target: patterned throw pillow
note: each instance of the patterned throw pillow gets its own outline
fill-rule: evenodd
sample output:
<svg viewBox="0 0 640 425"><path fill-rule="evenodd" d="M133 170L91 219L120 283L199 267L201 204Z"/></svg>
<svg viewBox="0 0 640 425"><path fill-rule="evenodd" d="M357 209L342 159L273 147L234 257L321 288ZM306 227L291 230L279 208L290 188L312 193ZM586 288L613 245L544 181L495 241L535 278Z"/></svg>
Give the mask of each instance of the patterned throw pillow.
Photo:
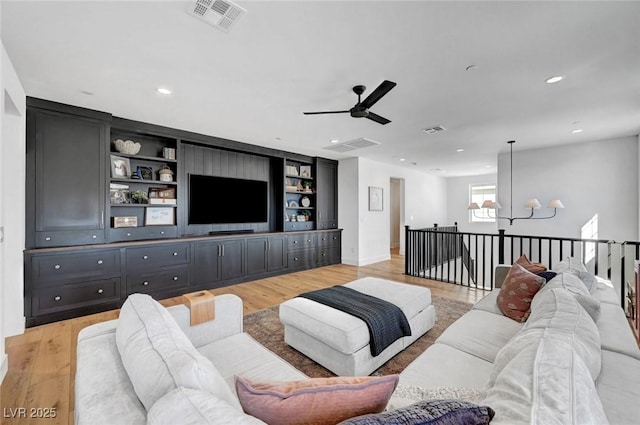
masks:
<svg viewBox="0 0 640 425"><path fill-rule="evenodd" d="M496 301L499 308L504 315L519 322L525 322L530 313L530 306L534 296L546 282L545 278L537 275L528 271L517 263L512 266L501 287Z"/></svg>
<svg viewBox="0 0 640 425"><path fill-rule="evenodd" d="M535 274L546 271L547 269L546 265L539 263L534 263L529 260L525 254L517 259L515 263L518 264L527 270Z"/></svg>
<svg viewBox="0 0 640 425"><path fill-rule="evenodd" d="M407 407L375 415L366 415L354 418L342 422L338 425L383 425L387 424L420 425L424 424L435 425L478 425L489 424L495 413L489 406L480 406L469 402L458 400L428 400L415 403Z"/></svg>
<svg viewBox="0 0 640 425"><path fill-rule="evenodd" d="M300 381L280 382L253 382L245 378L236 376L236 390L243 409L247 414L254 416L269 424L288 425L332 425L346 419L361 415L380 412L384 409L397 385L399 375L382 376L315 378Z"/></svg>

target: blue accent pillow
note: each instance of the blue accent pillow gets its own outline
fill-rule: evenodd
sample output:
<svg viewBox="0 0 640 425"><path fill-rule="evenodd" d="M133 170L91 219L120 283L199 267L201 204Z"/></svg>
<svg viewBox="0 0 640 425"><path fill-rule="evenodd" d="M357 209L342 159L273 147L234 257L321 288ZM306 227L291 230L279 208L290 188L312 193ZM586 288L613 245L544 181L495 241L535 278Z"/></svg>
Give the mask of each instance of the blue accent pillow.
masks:
<svg viewBox="0 0 640 425"><path fill-rule="evenodd" d="M547 282L554 278L557 274L556 272L550 271L544 271L542 272L536 273L537 275L542 277L545 278L546 282Z"/></svg>
<svg viewBox="0 0 640 425"><path fill-rule="evenodd" d="M388 424L401 425L480 425L489 424L495 413L490 407L477 405L466 401L453 399L449 400L427 400L418 402L407 407L378 414L371 414L360 416L343 421L338 425L383 425Z"/></svg>

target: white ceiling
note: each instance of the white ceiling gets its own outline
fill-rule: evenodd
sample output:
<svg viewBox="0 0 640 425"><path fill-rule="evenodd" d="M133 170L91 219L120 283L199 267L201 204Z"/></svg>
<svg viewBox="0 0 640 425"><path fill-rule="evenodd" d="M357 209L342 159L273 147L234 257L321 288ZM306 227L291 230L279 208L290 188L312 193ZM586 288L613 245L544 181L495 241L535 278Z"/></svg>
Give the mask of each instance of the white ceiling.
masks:
<svg viewBox="0 0 640 425"><path fill-rule="evenodd" d="M227 34L185 13L191 2L133 1L1 1L1 38L28 95L110 112L118 116L280 149L338 159L348 157L325 150L332 138L344 142L365 136L382 144L353 152L360 156L447 176L495 173L498 152L508 151L507 140L517 140L514 150L635 135L640 133L640 2L603 2L375 1L237 1L247 11ZM302 112L351 108L357 99L351 88L359 83L368 86L365 96L386 78L398 84L371 110L393 121L384 126L367 119L351 118L348 114L305 116ZM564 74L567 79L552 86L543 82L548 76ZM429 136L422 128L442 125L449 130ZM174 94L164 97L155 91L158 86L169 87ZM583 133L570 134L579 127Z"/></svg>

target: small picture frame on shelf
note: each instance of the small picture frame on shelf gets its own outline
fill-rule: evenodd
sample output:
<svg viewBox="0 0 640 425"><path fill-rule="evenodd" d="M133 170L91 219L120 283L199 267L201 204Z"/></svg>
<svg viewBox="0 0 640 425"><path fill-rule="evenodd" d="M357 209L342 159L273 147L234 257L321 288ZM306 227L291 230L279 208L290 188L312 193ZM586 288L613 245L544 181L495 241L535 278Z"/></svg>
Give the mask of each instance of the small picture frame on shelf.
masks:
<svg viewBox="0 0 640 425"><path fill-rule="evenodd" d="M146 180L153 180L153 171L151 167L139 166L137 166L136 172L141 179Z"/></svg>
<svg viewBox="0 0 640 425"><path fill-rule="evenodd" d="M145 225L149 226L156 225L175 225L174 216L174 208L170 207L147 207L145 214Z"/></svg>
<svg viewBox="0 0 640 425"><path fill-rule="evenodd" d="M110 191L110 204L115 205L127 204L130 203L130 193L129 189L111 188Z"/></svg>
<svg viewBox="0 0 640 425"><path fill-rule="evenodd" d="M110 155L111 165L111 177L116 178L129 178L131 174L131 169L130 162L129 158L127 158L115 155Z"/></svg>
<svg viewBox="0 0 640 425"><path fill-rule="evenodd" d="M305 165L301 165L300 168L300 176L302 177L311 178L311 166Z"/></svg>

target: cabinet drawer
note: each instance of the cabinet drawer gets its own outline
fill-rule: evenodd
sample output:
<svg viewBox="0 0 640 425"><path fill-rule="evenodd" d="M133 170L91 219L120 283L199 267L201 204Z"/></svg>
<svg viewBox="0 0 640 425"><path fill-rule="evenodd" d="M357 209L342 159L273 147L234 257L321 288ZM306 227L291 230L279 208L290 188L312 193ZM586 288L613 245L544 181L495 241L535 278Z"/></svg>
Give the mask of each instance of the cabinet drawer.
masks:
<svg viewBox="0 0 640 425"><path fill-rule="evenodd" d="M314 226L314 222L308 221L306 222L285 222L285 230L288 231L296 231L313 230Z"/></svg>
<svg viewBox="0 0 640 425"><path fill-rule="evenodd" d="M335 246L339 246L341 243L341 234L338 232L322 232L324 233L319 233L318 238L318 246L322 247Z"/></svg>
<svg viewBox="0 0 640 425"><path fill-rule="evenodd" d="M145 273L136 273L127 276L127 294L136 293L157 293L169 290L182 288L188 286L188 266L180 266L178 267L165 268L161 270Z"/></svg>
<svg viewBox="0 0 640 425"><path fill-rule="evenodd" d="M310 233L304 233L300 234L288 235L288 249L291 250L304 249L316 246L315 245L315 235Z"/></svg>
<svg viewBox="0 0 640 425"><path fill-rule="evenodd" d="M316 249L306 250L288 253L288 265L290 269L302 268L306 268L313 267L315 263L315 258Z"/></svg>
<svg viewBox="0 0 640 425"><path fill-rule="evenodd" d="M340 247L324 247L318 249L318 253L317 262L319 266L323 266L333 264L339 264L341 261L341 252Z"/></svg>
<svg viewBox="0 0 640 425"><path fill-rule="evenodd" d="M86 245L101 243L105 243L105 232L101 229L95 229L97 230L77 231L43 231L35 232L35 247L56 247L63 246Z"/></svg>
<svg viewBox="0 0 640 425"><path fill-rule="evenodd" d="M189 262L189 244L184 243L180 244L176 244L131 248L126 248L126 253L127 269L169 266L181 264L185 264Z"/></svg>
<svg viewBox="0 0 640 425"><path fill-rule="evenodd" d="M36 286L42 286L63 281L67 283L80 280L84 281L116 276L120 276L120 251L116 249L107 250L84 252L78 252L63 254L50 254L34 255L31 260L32 283Z"/></svg>
<svg viewBox="0 0 640 425"><path fill-rule="evenodd" d="M32 299L32 312L34 316L68 310L110 302L115 302L120 300L120 278L109 279L76 284L65 285L35 290Z"/></svg>
<svg viewBox="0 0 640 425"><path fill-rule="evenodd" d="M177 226L148 226L146 227L116 228L110 229L110 241L117 241L142 240L149 239L173 238L177 237Z"/></svg>

